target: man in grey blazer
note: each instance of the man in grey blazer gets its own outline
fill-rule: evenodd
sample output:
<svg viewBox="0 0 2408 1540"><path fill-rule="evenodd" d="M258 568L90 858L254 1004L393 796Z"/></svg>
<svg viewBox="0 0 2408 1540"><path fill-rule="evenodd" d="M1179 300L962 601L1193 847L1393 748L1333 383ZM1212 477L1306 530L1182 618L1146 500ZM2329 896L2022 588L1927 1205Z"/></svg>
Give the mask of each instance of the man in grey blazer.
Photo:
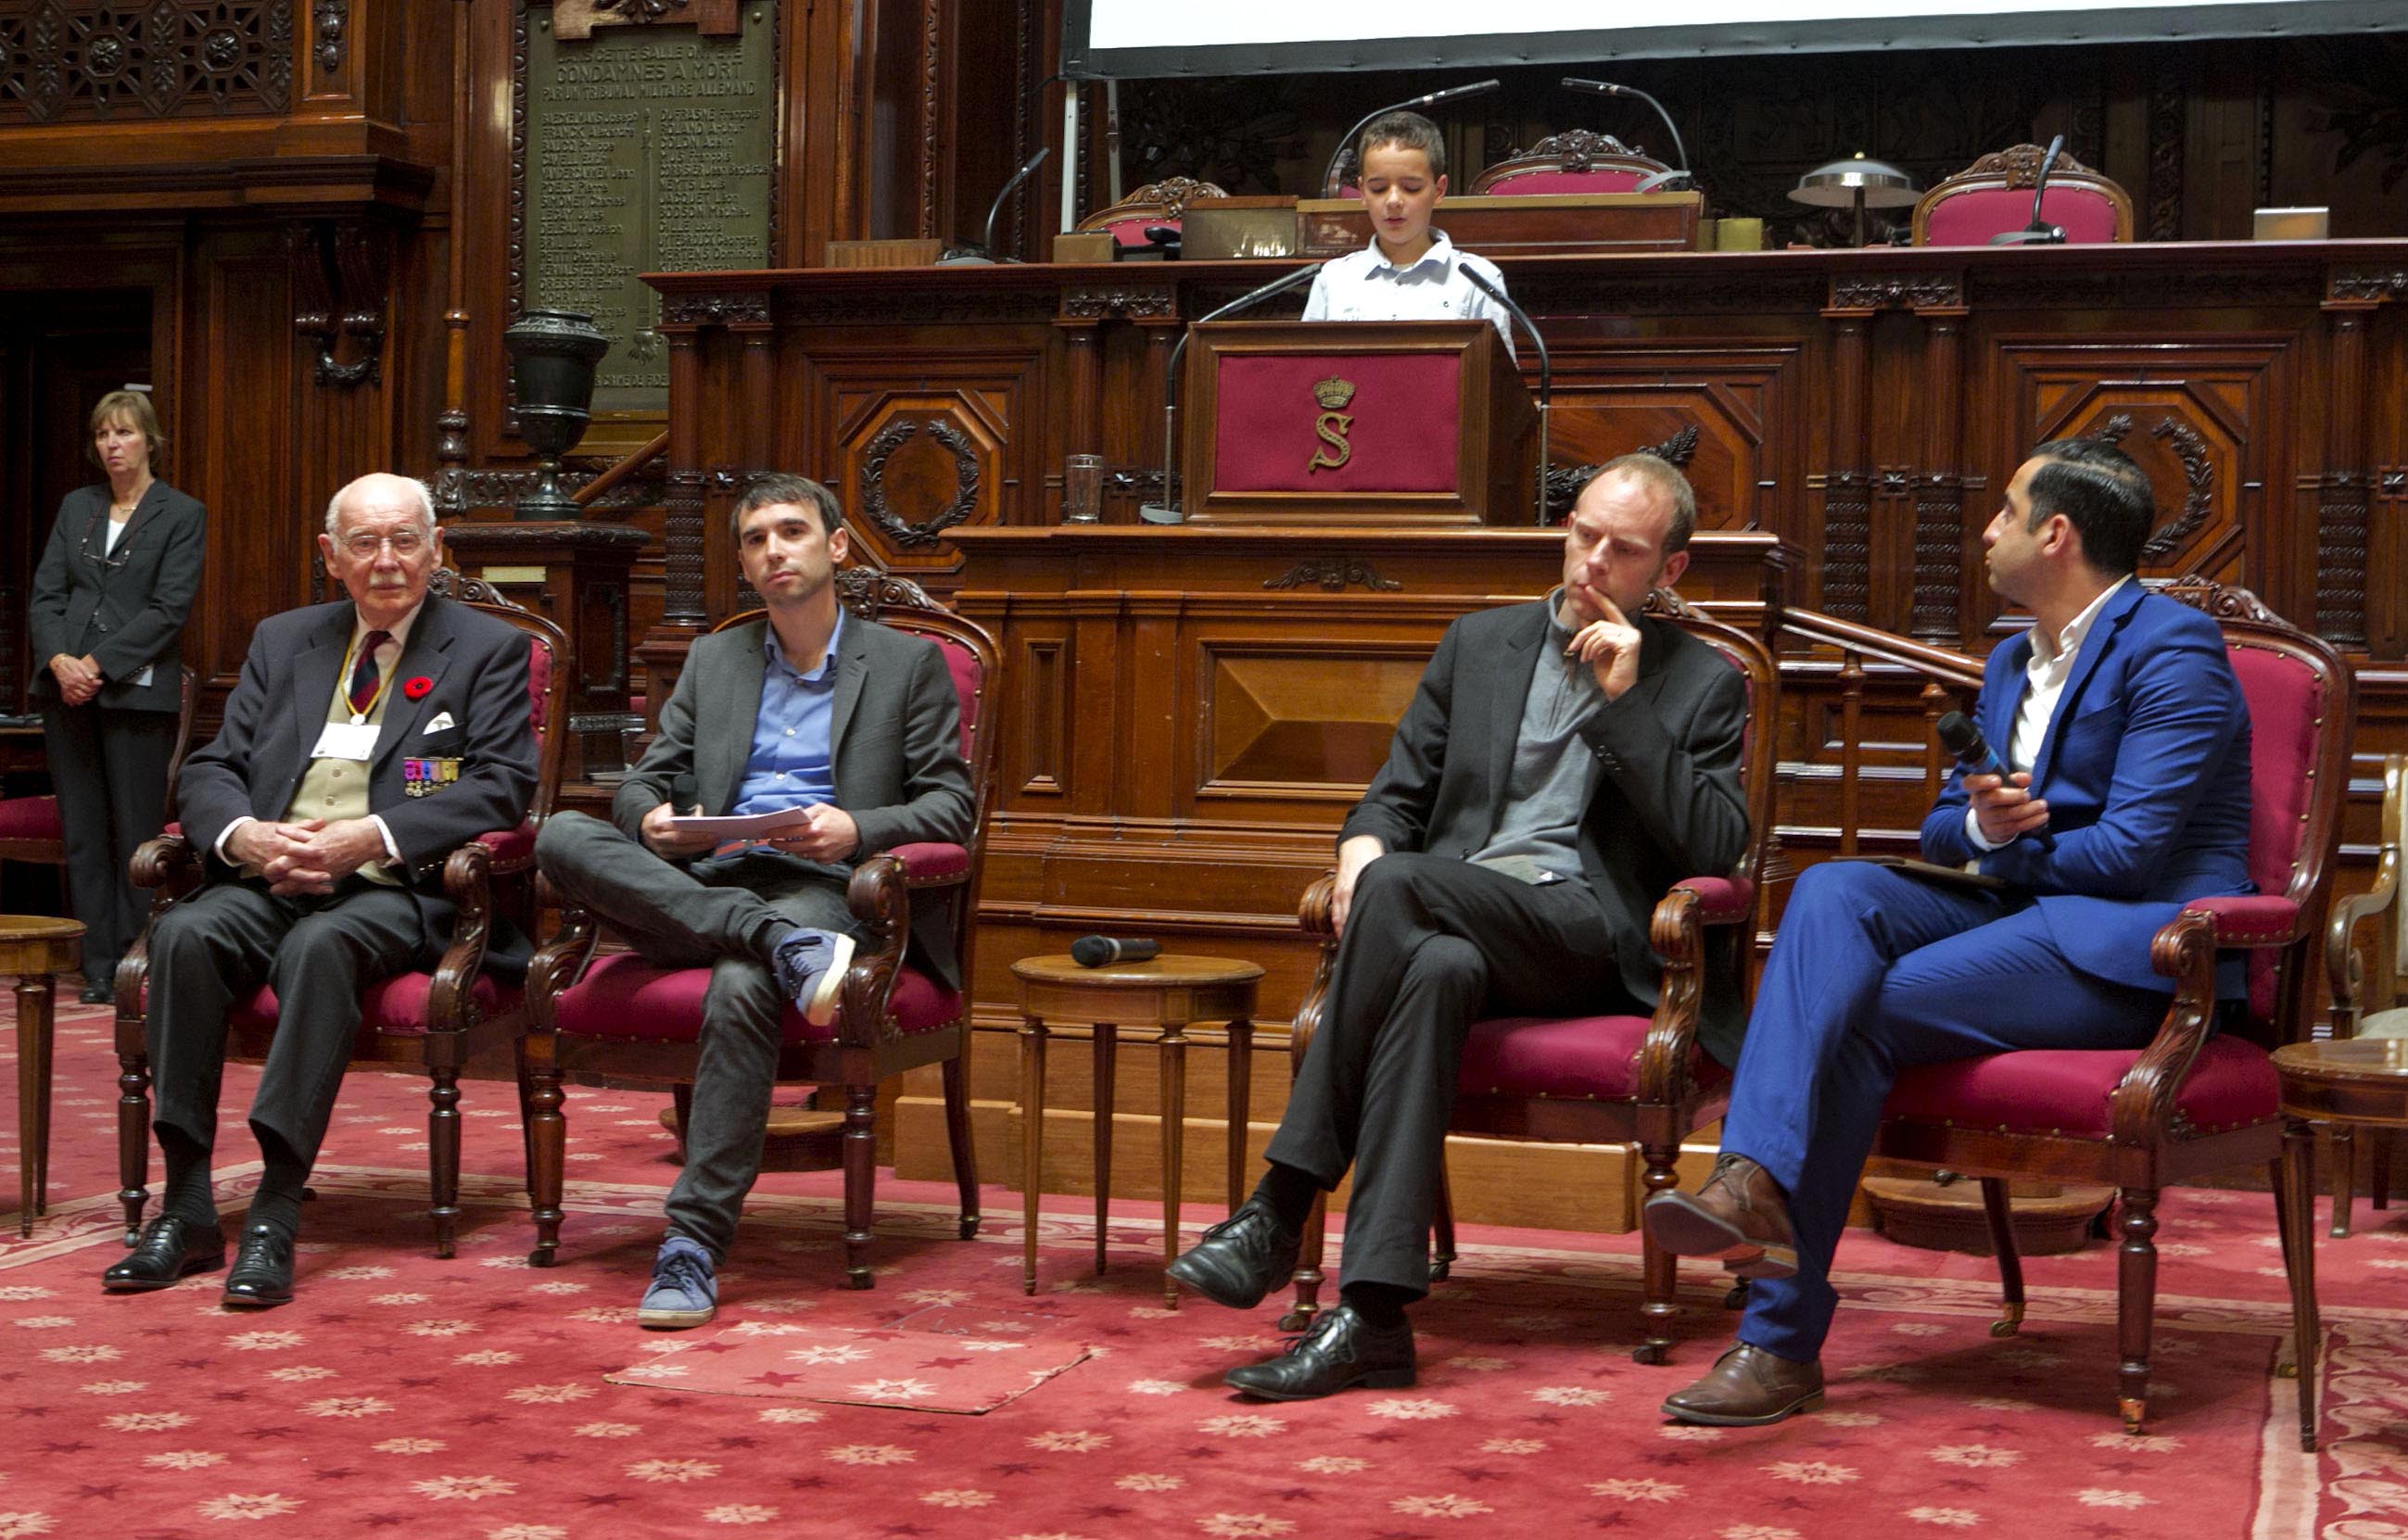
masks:
<svg viewBox="0 0 2408 1540"><path fill-rule="evenodd" d="M716 1269L732 1243L742 1201L756 1176L787 1006L817 1024L829 1020L860 924L844 901L852 868L867 856L910 842L968 842L973 819L973 794L959 747L959 698L938 647L842 611L834 578L849 543L833 493L799 475L756 477L737 505L732 522L743 575L764 599L767 619L698 638L660 716L660 734L613 798L613 825L569 812L549 820L537 844L539 866L560 891L615 927L654 964L710 968L683 1169L667 1201L668 1230L638 1317L644 1326L679 1329L706 1323L715 1312ZM941 913L933 907L914 917L912 941L921 962L948 984L959 984L958 964ZM795 820L773 833L737 842L679 830L676 817L785 814Z"/></svg>
<svg viewBox="0 0 2408 1540"><path fill-rule="evenodd" d="M1561 587L1542 600L1465 617L1446 632L1395 735L1389 758L1340 831L1334 910L1340 936L1322 1025L1310 1045L1255 1194L1171 1265L1171 1275L1230 1307L1250 1308L1292 1272L1311 1203L1353 1168L1340 1302L1284 1355L1229 1372L1226 1383L1258 1398L1291 1400L1414 1382L1413 1341L1403 1307L1427 1291L1426 1242L1464 1040L1483 1015L1647 1012L1656 1001L1660 962L1647 941L1653 904L1677 879L1732 867L1744 848L1748 822L1739 770L1746 706L1742 677L1708 646L1640 611L1648 591L1678 580L1695 522L1694 494L1679 470L1641 453L1609 462L1582 492L1568 524ZM1701 1040L1725 1062L1736 1054L1736 979L1709 978Z"/></svg>
<svg viewBox="0 0 2408 1540"><path fill-rule="evenodd" d="M155 1088L154 1127L166 1166L162 1208L131 1254L103 1274L111 1291L152 1290L224 1262L210 1173L228 1009L265 982L275 990L280 1020L249 1116L265 1164L223 1294L225 1305L265 1308L290 1301L301 1195L360 1027L362 985L432 963L450 941L455 907L444 891L441 870L452 850L486 832L517 827L536 791L538 756L530 711L528 642L513 626L428 592L441 540L425 487L400 476L370 475L345 486L329 505L320 550L350 597L274 615L258 625L216 738L188 757L179 777L181 832L205 857L206 882L153 921L149 937L148 1051Z"/></svg>

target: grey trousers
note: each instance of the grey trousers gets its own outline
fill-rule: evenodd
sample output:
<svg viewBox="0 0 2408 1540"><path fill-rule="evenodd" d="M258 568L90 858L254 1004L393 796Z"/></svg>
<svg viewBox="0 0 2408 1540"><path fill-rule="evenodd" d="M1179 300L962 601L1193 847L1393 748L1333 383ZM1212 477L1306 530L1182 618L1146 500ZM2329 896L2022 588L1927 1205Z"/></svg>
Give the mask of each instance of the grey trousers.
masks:
<svg viewBox="0 0 2408 1540"><path fill-rule="evenodd" d="M769 964L772 948L791 925L860 936L861 925L845 904L846 869L760 849L683 864L660 858L611 824L572 811L549 817L537 844L538 863L556 888L619 931L639 955L659 967L712 969L705 1002L683 1168L666 1202L669 1233L688 1235L723 1261L732 1242L743 1200L757 1176L781 1044L781 1018L788 1002Z"/></svg>

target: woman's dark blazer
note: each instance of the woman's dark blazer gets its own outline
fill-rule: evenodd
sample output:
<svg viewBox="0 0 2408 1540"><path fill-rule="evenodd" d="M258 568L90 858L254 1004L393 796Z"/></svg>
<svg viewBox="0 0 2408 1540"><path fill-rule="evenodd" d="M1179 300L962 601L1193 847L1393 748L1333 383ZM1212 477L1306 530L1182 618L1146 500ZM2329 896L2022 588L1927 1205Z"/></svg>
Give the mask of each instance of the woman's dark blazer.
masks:
<svg viewBox="0 0 2408 1540"><path fill-rule="evenodd" d="M49 661L57 654L93 657L105 682L93 704L109 708L173 712L180 706L181 636L201 574L207 513L201 502L156 479L139 501L113 552L108 551L105 528L111 493L106 483L79 488L66 494L36 573L31 615L34 699L49 706L61 698ZM147 664L152 671L148 684L131 682Z"/></svg>

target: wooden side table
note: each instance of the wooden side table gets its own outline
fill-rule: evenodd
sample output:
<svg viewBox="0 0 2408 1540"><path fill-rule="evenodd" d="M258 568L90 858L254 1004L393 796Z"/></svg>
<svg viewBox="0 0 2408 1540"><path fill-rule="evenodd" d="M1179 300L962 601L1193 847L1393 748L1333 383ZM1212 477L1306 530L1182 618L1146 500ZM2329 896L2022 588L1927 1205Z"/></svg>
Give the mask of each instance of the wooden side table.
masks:
<svg viewBox="0 0 2408 1540"><path fill-rule="evenodd" d="M1242 1201L1253 1018L1261 966L1240 961L1165 953L1145 962L1082 968L1066 954L1025 958L1011 964L1022 993L1025 1214L1024 1291L1035 1292L1048 1021L1092 1023L1095 1098L1096 1270L1105 1271L1113 1105L1113 1072L1119 1027L1146 1025L1157 1029L1162 1077L1162 1157L1164 1178L1164 1258L1166 1264L1178 1255L1183 1129L1185 1030L1197 1021L1225 1020L1228 1035L1227 1165L1230 1207ZM1166 1305L1177 1309L1177 1285L1165 1278Z"/></svg>
<svg viewBox="0 0 2408 1540"><path fill-rule="evenodd" d="M18 975L15 995L19 1054L21 1237L31 1235L36 1216L46 1211L49 1111L51 1098L54 974L76 967L79 944L86 927L79 921L52 918L0 916L0 974Z"/></svg>
<svg viewBox="0 0 2408 1540"><path fill-rule="evenodd" d="M2360 1039L2295 1043L2279 1048L2272 1058L2280 1078L2280 1103L2286 1120L2281 1176L2284 1183L2286 1259L2290 1275L2300 1402L2301 1448L2315 1449L2315 1350L2320 1330L2314 1268L2313 1162L2316 1123L2337 1128L2408 1129L2408 1039Z"/></svg>

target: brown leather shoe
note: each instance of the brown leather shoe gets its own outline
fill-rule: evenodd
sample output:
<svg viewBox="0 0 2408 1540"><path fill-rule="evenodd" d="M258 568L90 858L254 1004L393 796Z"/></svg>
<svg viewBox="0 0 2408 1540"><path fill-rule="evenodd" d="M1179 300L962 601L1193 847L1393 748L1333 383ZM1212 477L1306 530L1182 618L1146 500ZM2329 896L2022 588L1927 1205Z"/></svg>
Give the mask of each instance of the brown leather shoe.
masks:
<svg viewBox="0 0 2408 1540"><path fill-rule="evenodd" d="M1686 1422L1724 1426L1759 1426L1780 1421L1797 1413L1819 1408L1824 1401L1824 1382L1819 1362L1795 1362L1744 1343L1727 1351L1705 1376L1665 1400L1661 1409L1666 1416Z"/></svg>
<svg viewBox="0 0 2408 1540"><path fill-rule="evenodd" d="M1719 1257L1727 1271L1743 1277L1782 1278L1797 1271L1797 1248L1783 1190L1758 1163L1740 1154L1724 1153L1701 1189L1694 1195L1671 1191L1657 1193L1644 1206L1642 1218L1648 1236L1673 1255Z"/></svg>

